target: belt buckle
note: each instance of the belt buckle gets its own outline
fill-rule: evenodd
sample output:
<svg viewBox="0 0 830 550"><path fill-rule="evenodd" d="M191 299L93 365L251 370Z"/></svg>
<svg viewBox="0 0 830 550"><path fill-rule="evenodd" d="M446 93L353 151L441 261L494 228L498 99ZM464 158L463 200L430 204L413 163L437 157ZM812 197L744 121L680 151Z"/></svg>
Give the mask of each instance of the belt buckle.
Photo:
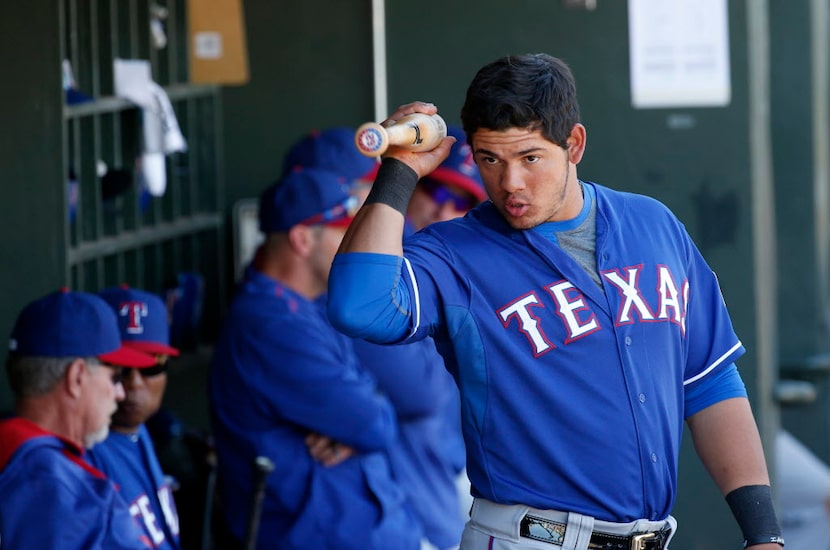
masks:
<svg viewBox="0 0 830 550"><path fill-rule="evenodd" d="M662 538L656 533L652 532L650 533L644 533L631 536L630 550L659 550L660 546L648 544L652 542L659 543Z"/></svg>

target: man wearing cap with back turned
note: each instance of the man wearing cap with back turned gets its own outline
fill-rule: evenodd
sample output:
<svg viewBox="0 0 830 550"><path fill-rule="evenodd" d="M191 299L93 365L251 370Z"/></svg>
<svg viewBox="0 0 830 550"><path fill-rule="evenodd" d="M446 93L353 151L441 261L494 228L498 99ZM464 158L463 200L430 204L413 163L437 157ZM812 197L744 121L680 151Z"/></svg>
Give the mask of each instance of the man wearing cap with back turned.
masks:
<svg viewBox="0 0 830 550"><path fill-rule="evenodd" d="M169 329L166 306L159 296L144 291L123 286L116 288L108 288L98 294L115 312L124 346L149 355L155 360L151 366L140 368L122 368L122 375L125 397L112 417L112 430L108 438L90 451L89 461L120 485L120 492L133 516L157 549L179 549L179 520L170 483L164 476L148 431L144 424L160 408L167 381L167 363L170 356L179 356L179 350L169 345Z"/></svg>
<svg viewBox="0 0 830 550"><path fill-rule="evenodd" d="M367 196L380 165L378 159L368 157L360 153L355 145L354 138L356 129L348 126L339 126L318 130L312 130L293 144L283 158L282 174L286 175L305 168L318 168L331 171L345 177L351 194L359 198L361 205Z"/></svg>
<svg viewBox="0 0 830 550"><path fill-rule="evenodd" d="M396 436L395 413L389 401L378 393L373 379L360 369L349 338L333 330L326 316L324 298L332 258L352 217L358 199L350 195L345 177L322 169L308 168L290 172L260 195L260 227L266 238L247 270L228 313L214 351L210 377L211 412L218 459L219 494L225 520L236 539L243 539L251 512L254 461L257 456L269 457L276 466L268 478L257 541L259 548L338 550L417 550L421 534L400 489L391 478L386 451Z"/></svg>
<svg viewBox="0 0 830 550"><path fill-rule="evenodd" d="M431 339L404 346L384 346L355 339L354 345L360 364L374 376L382 393L392 402L397 414L399 438L389 452L393 475L403 489L420 522L425 538L422 550L433 548L447 550L458 546L472 501L464 467L465 458L460 421L460 406L457 389ZM448 133L457 138L447 159L434 171L419 182L407 213L406 232L411 233L433 223L461 216L487 197L463 131L456 126L448 126ZM301 138L283 158L284 174L306 167L316 167L334 171L347 178L351 192L363 202L379 167L378 161L359 152L354 143L355 128L334 127L319 131L312 131Z"/></svg>
<svg viewBox="0 0 830 550"><path fill-rule="evenodd" d="M122 347L115 315L99 297L83 292L60 291L33 301L20 312L11 336L9 356L6 363L8 379L15 396L16 417L0 422L0 548L119 549L153 548L133 519L111 480L84 460L86 450L107 437L111 415L124 396L119 365L141 368L154 364L153 357Z"/></svg>

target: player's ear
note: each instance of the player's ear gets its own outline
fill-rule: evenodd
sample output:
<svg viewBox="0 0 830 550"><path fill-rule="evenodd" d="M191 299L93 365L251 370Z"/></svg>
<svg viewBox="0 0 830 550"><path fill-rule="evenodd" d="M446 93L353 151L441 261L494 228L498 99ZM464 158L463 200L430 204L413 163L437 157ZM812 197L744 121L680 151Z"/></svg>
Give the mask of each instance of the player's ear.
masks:
<svg viewBox="0 0 830 550"><path fill-rule="evenodd" d="M293 226L289 231L288 236L289 245L295 253L302 257L306 257L310 254L315 242L315 228L301 224Z"/></svg>
<svg viewBox="0 0 830 550"><path fill-rule="evenodd" d="M585 127L581 123L577 123L573 127L567 139L568 148L567 151L569 161L574 164L578 164L581 160L585 150L587 142L587 135Z"/></svg>
<svg viewBox="0 0 830 550"><path fill-rule="evenodd" d="M77 358L70 362L65 371L61 381L64 391L74 397L78 397L81 393L84 382L84 378L91 374L89 368L86 364L85 359Z"/></svg>

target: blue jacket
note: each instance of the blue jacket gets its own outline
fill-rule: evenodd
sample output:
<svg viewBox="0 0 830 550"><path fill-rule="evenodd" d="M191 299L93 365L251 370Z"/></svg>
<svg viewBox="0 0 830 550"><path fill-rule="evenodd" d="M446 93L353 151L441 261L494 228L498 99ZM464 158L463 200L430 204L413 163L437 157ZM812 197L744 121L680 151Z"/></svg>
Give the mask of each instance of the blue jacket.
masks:
<svg viewBox="0 0 830 550"><path fill-rule="evenodd" d="M30 421L20 418L13 418L0 422L0 547L7 549L124 550L154 548L139 528L110 480L84 460L84 451L71 442L44 430Z"/></svg>
<svg viewBox="0 0 830 550"><path fill-rule="evenodd" d="M226 317L215 348L210 377L210 394L213 429L218 456L219 490L227 523L236 537L243 539L249 517L252 491L252 466L256 456L265 455L275 463L275 471L268 477L259 530L259 543L261 548L340 550L418 549L421 533L399 487L392 479L386 452L396 436L395 415L390 402L377 391L374 380L359 368L350 339L339 333L329 324L322 304L314 303L249 267ZM311 457L303 440L311 432L323 434L356 449L360 453L333 467L325 467Z"/></svg>
<svg viewBox="0 0 830 550"><path fill-rule="evenodd" d="M430 338L409 345L387 346L356 340L355 349L362 365L374 374L380 388L389 398L395 407L399 423L399 435L389 452L393 474L404 490L422 525L425 538L439 549L454 547L460 544L465 521L459 509L459 497L456 486L456 477L464 468L465 455L460 422L460 404L457 388Z"/></svg>
<svg viewBox="0 0 830 550"><path fill-rule="evenodd" d="M157 458L147 429L141 424L137 433L130 435L112 431L104 442L98 444L88 452L88 461L110 477L119 487L120 493L137 523L143 527L145 535L153 544L153 548L171 550L179 549L179 520L170 484L166 479Z"/></svg>

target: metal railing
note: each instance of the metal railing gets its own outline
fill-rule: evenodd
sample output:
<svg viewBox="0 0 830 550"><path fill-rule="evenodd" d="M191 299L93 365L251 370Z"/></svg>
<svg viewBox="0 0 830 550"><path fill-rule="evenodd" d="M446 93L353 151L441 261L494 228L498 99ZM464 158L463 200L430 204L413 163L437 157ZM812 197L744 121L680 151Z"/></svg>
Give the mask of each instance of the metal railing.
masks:
<svg viewBox="0 0 830 550"><path fill-rule="evenodd" d="M60 4L62 53L74 77L74 87L83 101L65 105L63 118L64 170L66 177L66 283L73 288L92 291L122 283L160 293L180 272L195 272L204 277L206 290L214 309L222 311L225 295L226 245L222 180L221 104L218 86L188 84L186 2L182 0L62 0ZM143 144L141 108L114 94L114 59L141 59L149 62L153 80L166 91L187 144L187 150L165 156L167 186L163 195L155 196L142 189L140 162Z"/></svg>

